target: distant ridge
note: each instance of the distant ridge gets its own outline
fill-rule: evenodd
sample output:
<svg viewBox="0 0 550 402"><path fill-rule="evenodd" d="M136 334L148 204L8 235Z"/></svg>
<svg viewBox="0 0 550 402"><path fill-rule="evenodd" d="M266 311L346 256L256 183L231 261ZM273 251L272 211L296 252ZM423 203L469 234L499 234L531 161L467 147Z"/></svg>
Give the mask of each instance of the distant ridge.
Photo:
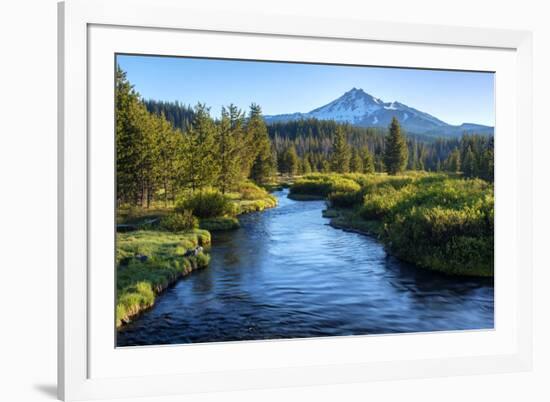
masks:
<svg viewBox="0 0 550 402"><path fill-rule="evenodd" d="M474 133L484 135L494 135L494 127L471 123L464 123L457 126L449 124L431 115L396 101L390 102L384 102L380 99L373 96L358 88L353 88L328 104L312 110L307 113L296 113L276 115L265 115L266 124L313 118L320 120L332 120L343 123L348 123L361 127L372 127L387 128L394 116L398 119L402 126L407 132L427 135L451 137Z"/></svg>

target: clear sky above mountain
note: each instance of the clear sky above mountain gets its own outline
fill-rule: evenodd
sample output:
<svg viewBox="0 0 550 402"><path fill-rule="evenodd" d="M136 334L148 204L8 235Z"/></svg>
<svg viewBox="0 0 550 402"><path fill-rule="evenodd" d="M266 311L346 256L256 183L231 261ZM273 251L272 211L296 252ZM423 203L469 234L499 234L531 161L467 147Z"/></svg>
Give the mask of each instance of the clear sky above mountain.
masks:
<svg viewBox="0 0 550 402"><path fill-rule="evenodd" d="M214 115L219 114L222 105L233 103L246 110L252 102L260 104L265 115L311 111L336 99L353 87L360 88L385 102L397 101L430 114L448 123L457 125L466 122L494 126L494 73L390 68L284 63L143 56L118 55L117 61L139 93L146 99L173 101L177 100L185 104L207 103Z"/></svg>

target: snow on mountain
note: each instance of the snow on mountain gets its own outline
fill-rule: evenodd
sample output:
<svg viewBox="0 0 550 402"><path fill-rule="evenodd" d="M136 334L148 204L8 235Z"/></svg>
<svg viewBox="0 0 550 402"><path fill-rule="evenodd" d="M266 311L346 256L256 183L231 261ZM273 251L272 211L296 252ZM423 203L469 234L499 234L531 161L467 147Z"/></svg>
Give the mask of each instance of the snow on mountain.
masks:
<svg viewBox="0 0 550 402"><path fill-rule="evenodd" d="M340 122L348 122L353 124L357 124L363 119L371 115L381 109L383 104L379 99L375 98L359 89L354 88L347 92L339 98L322 107L313 110L308 113L308 117L316 118L322 120L334 120Z"/></svg>
<svg viewBox="0 0 550 402"><path fill-rule="evenodd" d="M271 123L313 118L320 120L332 120L343 123L348 123L363 127L388 127L393 117L397 118L405 130L411 133L435 135L458 136L466 132L475 132L481 134L493 134L493 127L486 126L470 123L465 123L459 126L454 126L446 123L429 114L413 108L396 101L390 102L385 102L365 92L361 89L353 88L333 101L307 113L299 113L265 116L266 123Z"/></svg>

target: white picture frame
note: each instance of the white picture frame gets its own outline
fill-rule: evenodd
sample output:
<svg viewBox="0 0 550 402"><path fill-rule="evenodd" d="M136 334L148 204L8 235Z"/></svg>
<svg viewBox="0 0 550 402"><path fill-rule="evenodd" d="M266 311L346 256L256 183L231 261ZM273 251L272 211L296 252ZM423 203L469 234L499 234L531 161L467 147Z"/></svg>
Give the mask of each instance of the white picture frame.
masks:
<svg viewBox="0 0 550 402"><path fill-rule="evenodd" d="M329 20L275 15L215 14L186 9L178 0L69 0L59 4L59 256L58 383L59 397L65 400L157 396L182 393L355 382L361 381L530 370L532 358L531 321L532 252L531 85L532 36L529 32L487 29L374 22L358 20ZM496 330L385 336L193 345L115 350L107 310L113 299L99 300L98 293L113 294L108 281L109 274L94 268L102 258L108 258L112 236L113 188L107 180L114 170L108 143L112 143L112 95L107 84L113 65L105 62L118 52L179 55L178 40L187 36L212 38L202 51L188 49L195 56L207 56L312 61L366 63L365 59L347 58L351 47L369 47L372 64L492 70L497 72L496 100L497 106L496 213L497 240L495 270ZM154 363L150 371L139 371L135 359ZM391 58L383 48L401 49ZM431 53L439 55L439 64L433 64ZM195 362L195 368L185 368L185 361Z"/></svg>

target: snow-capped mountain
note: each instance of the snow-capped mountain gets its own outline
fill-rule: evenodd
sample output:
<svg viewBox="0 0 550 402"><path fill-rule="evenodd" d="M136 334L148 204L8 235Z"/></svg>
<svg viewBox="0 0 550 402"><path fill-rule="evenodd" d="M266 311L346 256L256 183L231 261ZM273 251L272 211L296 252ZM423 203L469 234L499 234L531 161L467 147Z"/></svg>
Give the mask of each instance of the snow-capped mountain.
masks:
<svg viewBox="0 0 550 402"><path fill-rule="evenodd" d="M385 102L365 92L361 89L353 88L337 99L323 106L306 113L299 113L265 116L266 123L282 122L303 119L314 118L320 120L331 120L363 127L387 127L394 116L398 119L402 127L409 133L452 136L466 133L493 134L493 127L469 123L464 123L459 126L451 125L429 114L420 111L396 101L392 102Z"/></svg>

